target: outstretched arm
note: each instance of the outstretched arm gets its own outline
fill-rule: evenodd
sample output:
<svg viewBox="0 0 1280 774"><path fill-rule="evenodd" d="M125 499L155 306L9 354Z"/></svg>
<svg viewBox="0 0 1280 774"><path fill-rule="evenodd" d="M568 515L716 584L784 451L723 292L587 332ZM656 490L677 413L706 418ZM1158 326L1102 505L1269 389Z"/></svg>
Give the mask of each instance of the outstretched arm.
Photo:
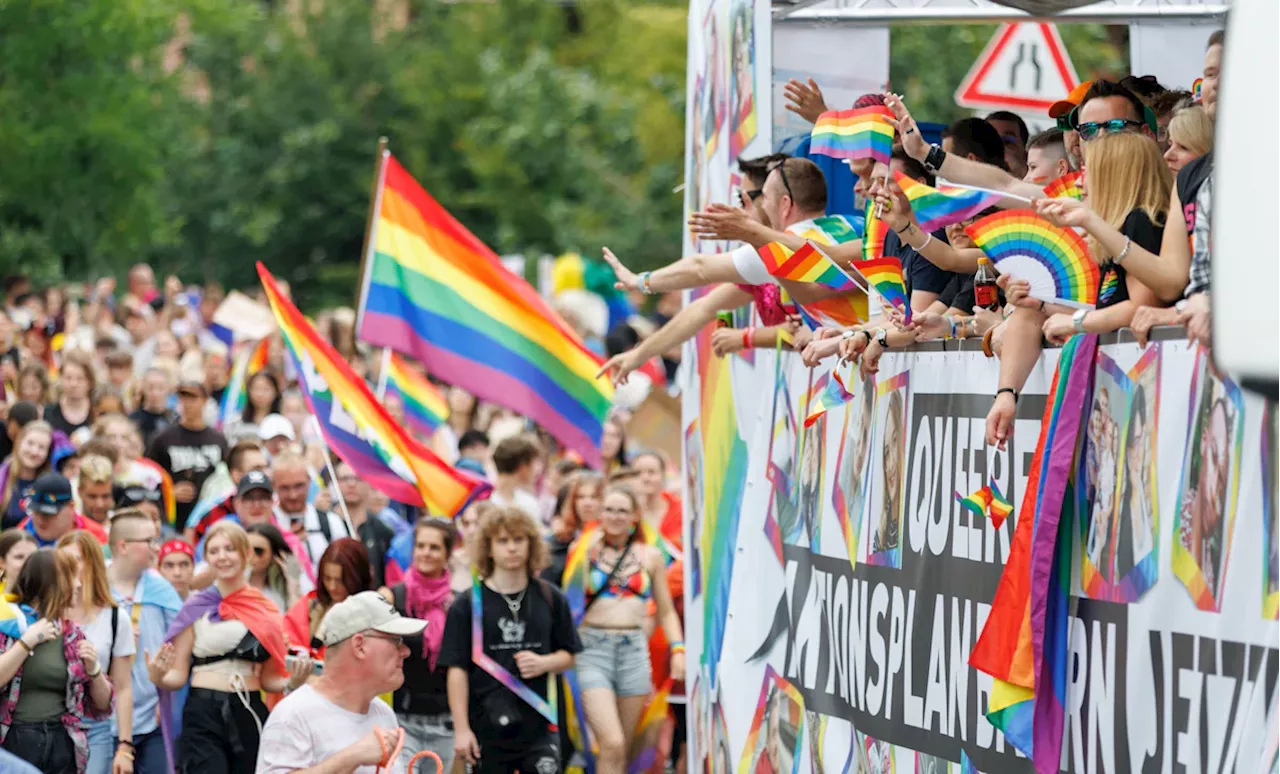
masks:
<svg viewBox="0 0 1280 774"><path fill-rule="evenodd" d="M620 290L640 290L646 293L653 294L696 288L718 283L742 283L746 281L736 267L731 253L699 254L682 259L660 269L638 275L625 267L617 257L606 247L603 251L603 257L614 271L618 280L614 286Z"/></svg>

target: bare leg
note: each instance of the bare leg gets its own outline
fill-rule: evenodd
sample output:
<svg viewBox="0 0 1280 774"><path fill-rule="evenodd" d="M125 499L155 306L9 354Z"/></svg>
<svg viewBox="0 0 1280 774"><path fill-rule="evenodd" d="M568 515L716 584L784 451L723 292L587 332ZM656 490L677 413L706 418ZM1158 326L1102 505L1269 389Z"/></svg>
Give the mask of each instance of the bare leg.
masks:
<svg viewBox="0 0 1280 774"><path fill-rule="evenodd" d="M605 688L593 688L583 691L583 703L588 724L593 738L599 750L597 760L597 771L601 774L625 774L627 762L627 734L620 718L620 701L611 689Z"/></svg>

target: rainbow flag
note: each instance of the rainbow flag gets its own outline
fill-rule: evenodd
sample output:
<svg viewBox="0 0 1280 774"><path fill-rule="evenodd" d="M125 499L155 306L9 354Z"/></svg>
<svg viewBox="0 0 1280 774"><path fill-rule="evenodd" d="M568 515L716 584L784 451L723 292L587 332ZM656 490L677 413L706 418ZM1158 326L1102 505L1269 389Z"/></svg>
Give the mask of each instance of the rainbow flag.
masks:
<svg viewBox="0 0 1280 774"><path fill-rule="evenodd" d="M1092 392L1097 336L1084 335L1071 338L1063 349L1055 373L1008 558L987 621L969 658L970 665L994 678L986 717L1016 748L1031 758L1039 774L1057 772L1061 751L1066 690L1069 583L1074 494L1071 481L1085 408Z"/></svg>
<svg viewBox="0 0 1280 774"><path fill-rule="evenodd" d="M814 386L815 393L811 402L808 407L808 412L802 425L807 428L828 411L849 402L853 398L853 394L847 389L839 373L837 365L829 374L822 377Z"/></svg>
<svg viewBox="0 0 1280 774"><path fill-rule="evenodd" d="M880 295L884 301L903 311L905 315L905 322L909 324L913 316L906 290L901 261L894 257L882 257L877 259L863 261L856 263L854 267Z"/></svg>
<svg viewBox="0 0 1280 774"><path fill-rule="evenodd" d="M976 516L990 518L995 528L1000 528L1005 520L1012 512L1012 506L1008 500L1003 497L995 481L991 479L988 484L967 497L962 497L959 492L955 492L955 498L961 505Z"/></svg>
<svg viewBox="0 0 1280 774"><path fill-rule="evenodd" d="M672 681L668 678L649 699L642 714L634 736L637 749L628 766L628 774L641 774L653 766L658 756L658 734L667 717L672 686Z"/></svg>
<svg viewBox="0 0 1280 774"><path fill-rule="evenodd" d="M865 214L865 227L862 248L864 261L876 260L883 257L885 241L889 230L887 224L875 215L875 202L868 198Z"/></svg>
<svg viewBox="0 0 1280 774"><path fill-rule="evenodd" d="M894 175L899 187L908 200L920 228L929 233L938 229L970 218L992 206L1001 199L1000 195L986 190L945 186L935 188L895 170Z"/></svg>
<svg viewBox="0 0 1280 774"><path fill-rule="evenodd" d="M269 338L264 338L251 345L243 348L236 358L233 369L219 405L218 426L223 427L242 418L247 404L247 383L251 377L267 366L269 351Z"/></svg>
<svg viewBox="0 0 1280 774"><path fill-rule="evenodd" d="M450 383L531 419L593 466L601 465L599 443L605 418L612 405L613 391L609 380L595 378L601 363L534 288L504 268L498 257L443 208L387 152L376 188L376 212L361 290L357 328L360 337L371 344L388 347L417 359L432 373L449 375Z"/></svg>
<svg viewBox="0 0 1280 774"><path fill-rule="evenodd" d="M1080 185L1083 173L1079 171L1073 171L1050 182L1044 189L1045 195L1052 198L1070 197L1081 201L1084 197L1084 192Z"/></svg>
<svg viewBox="0 0 1280 774"><path fill-rule="evenodd" d="M981 774L968 756L966 751L962 747L961 751L960 768L960 774Z"/></svg>
<svg viewBox="0 0 1280 774"><path fill-rule="evenodd" d="M279 290L270 272L260 263L256 266L269 302L277 320L288 351L300 375L304 395L328 446L353 468L359 476L396 501L427 508L433 514L456 515L475 497L488 489L488 485L445 463L392 420L364 382Z"/></svg>
<svg viewBox="0 0 1280 774"><path fill-rule="evenodd" d="M806 242L804 246L793 252L782 244L774 242L761 247L758 251L770 275L779 279L795 282L812 283L843 292L861 290L850 277L846 274L812 242Z"/></svg>
<svg viewBox="0 0 1280 774"><path fill-rule="evenodd" d="M885 164L889 164L895 129L892 112L882 104L842 111L827 111L819 117L811 133L810 152L843 159L855 159L872 158Z"/></svg>
<svg viewBox="0 0 1280 774"><path fill-rule="evenodd" d="M413 369L399 353L392 353L388 363L388 373L386 377L386 393L398 395L404 407L405 419L412 430L427 438L448 418L449 410L446 398L424 375Z"/></svg>

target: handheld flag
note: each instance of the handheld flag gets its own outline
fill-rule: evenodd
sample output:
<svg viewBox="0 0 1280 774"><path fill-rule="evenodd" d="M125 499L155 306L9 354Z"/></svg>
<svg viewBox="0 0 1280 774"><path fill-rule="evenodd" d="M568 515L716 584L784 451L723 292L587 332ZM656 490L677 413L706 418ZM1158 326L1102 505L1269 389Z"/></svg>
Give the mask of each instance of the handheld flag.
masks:
<svg viewBox="0 0 1280 774"><path fill-rule="evenodd" d="M819 117L811 134L810 152L843 159L858 159L871 158L886 164L890 161L892 146L895 130L892 111L881 104L841 111L827 111Z"/></svg>
<svg viewBox="0 0 1280 774"><path fill-rule="evenodd" d="M837 365L824 379L826 384L818 385L819 389L808 408L808 412L802 425L807 428L828 411L849 402L853 397L852 393L847 389L839 373Z"/></svg>
<svg viewBox="0 0 1280 774"><path fill-rule="evenodd" d="M999 201L1003 197L987 190L946 186L932 187L895 170L894 174L900 188L908 200L922 231L929 232L971 218Z"/></svg>
<svg viewBox="0 0 1280 774"><path fill-rule="evenodd" d="M249 379L267 366L269 347L269 338L264 338L242 349L237 357L231 374L219 405L218 418L219 428L242 418L247 404L247 391Z"/></svg>
<svg viewBox="0 0 1280 774"><path fill-rule="evenodd" d="M881 296L888 303L904 312L905 321L908 325L912 319L912 312L906 290L901 261L894 257L882 257L874 260L858 262L854 267Z"/></svg>

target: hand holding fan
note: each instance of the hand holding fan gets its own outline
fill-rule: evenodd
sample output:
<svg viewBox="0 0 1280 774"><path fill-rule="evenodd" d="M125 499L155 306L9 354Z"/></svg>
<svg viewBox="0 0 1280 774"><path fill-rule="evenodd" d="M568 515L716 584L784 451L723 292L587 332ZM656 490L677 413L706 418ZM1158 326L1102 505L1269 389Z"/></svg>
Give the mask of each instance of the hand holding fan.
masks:
<svg viewBox="0 0 1280 774"><path fill-rule="evenodd" d="M1057 227L1031 210L1008 210L985 217L967 228L966 232L974 242L994 263L1002 274L1030 283L1030 296L1046 302L1081 308L1091 308L1097 303L1100 280L1099 268L1090 257L1084 239L1073 230Z"/></svg>

